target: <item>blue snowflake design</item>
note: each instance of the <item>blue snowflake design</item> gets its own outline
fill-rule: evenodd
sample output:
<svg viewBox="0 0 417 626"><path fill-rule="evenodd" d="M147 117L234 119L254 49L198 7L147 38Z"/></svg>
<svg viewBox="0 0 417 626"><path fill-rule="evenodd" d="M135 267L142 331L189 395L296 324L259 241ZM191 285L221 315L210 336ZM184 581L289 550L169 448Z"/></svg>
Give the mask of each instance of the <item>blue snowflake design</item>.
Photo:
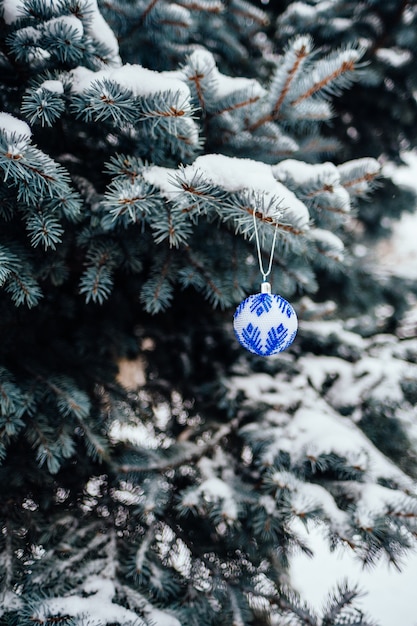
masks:
<svg viewBox="0 0 417 626"><path fill-rule="evenodd" d="M242 336L245 343L248 348L250 347L251 351L261 355L262 352L262 348L261 333L259 328L255 327L250 323L242 330Z"/></svg>
<svg viewBox="0 0 417 626"><path fill-rule="evenodd" d="M243 347L258 355L267 356L278 353L288 348L295 338L297 331L297 321L294 309L284 298L276 294L261 293L250 296L237 307L234 317L234 329L236 337Z"/></svg>

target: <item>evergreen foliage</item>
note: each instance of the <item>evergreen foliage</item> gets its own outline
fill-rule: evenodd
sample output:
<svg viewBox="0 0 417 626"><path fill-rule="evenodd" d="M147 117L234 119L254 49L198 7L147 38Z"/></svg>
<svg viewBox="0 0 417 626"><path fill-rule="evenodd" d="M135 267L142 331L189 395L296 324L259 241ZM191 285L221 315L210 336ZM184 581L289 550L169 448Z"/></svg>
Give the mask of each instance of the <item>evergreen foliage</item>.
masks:
<svg viewBox="0 0 417 626"><path fill-rule="evenodd" d="M357 608L358 588L341 581L318 615L291 585L289 566L297 550L312 555L305 532L315 524L324 529L332 548L344 546L369 566L384 558L396 565L415 539L417 515L414 410L417 394L417 338L406 326L405 311L412 301L412 285L381 276L362 250L377 233L393 183L381 177L381 154L398 157L402 131L412 146L415 138L400 118L388 121L390 149L378 142L366 145L341 130L338 102L349 103L356 121L377 125L379 117L361 112L362 99L369 101L369 84L381 86L381 71L360 31L379 11L384 24L397 15L392 45L412 47L414 14L388 3L359 2L357 30L339 45L330 27L357 15L350 3L285 2L276 19L247 0L105 0L0 0L0 355L0 626L39 624L155 626L282 624L371 626L374 622ZM288 353L264 360L243 352L232 335L231 312L243 297L260 289L254 246L254 219L266 259L276 232L274 291L291 298L301 322L299 337ZM403 85L413 74L408 61L397 78ZM321 18L312 26L307 19L310 8ZM407 207L401 205L386 214L391 217Z"/></svg>

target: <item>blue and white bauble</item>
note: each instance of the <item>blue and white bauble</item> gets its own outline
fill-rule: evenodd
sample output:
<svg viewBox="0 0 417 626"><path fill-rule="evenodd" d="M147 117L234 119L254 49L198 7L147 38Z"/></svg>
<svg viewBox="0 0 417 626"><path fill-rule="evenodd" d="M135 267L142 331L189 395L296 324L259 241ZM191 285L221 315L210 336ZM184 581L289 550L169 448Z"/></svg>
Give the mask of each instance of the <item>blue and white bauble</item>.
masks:
<svg viewBox="0 0 417 626"><path fill-rule="evenodd" d="M241 345L251 352L261 356L268 356L276 354L288 348L294 340L297 332L298 324L297 317L292 305L279 295L267 293L259 293L250 296L243 301L237 308L234 315L233 324L236 336Z"/></svg>

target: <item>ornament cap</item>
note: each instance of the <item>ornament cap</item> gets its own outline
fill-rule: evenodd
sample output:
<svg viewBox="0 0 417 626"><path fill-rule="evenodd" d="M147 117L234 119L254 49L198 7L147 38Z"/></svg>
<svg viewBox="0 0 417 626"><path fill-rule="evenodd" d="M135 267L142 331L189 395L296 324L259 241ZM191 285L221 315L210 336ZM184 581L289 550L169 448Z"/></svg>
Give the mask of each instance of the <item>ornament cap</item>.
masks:
<svg viewBox="0 0 417 626"><path fill-rule="evenodd" d="M263 281L261 284L261 293L271 294L271 284L267 281Z"/></svg>

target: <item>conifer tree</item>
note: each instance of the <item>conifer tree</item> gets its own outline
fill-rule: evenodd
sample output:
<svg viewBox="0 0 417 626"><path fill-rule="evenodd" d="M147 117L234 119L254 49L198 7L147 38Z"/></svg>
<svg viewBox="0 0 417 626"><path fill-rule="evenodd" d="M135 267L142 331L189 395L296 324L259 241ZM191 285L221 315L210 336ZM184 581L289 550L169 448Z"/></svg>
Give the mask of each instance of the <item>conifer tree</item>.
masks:
<svg viewBox="0 0 417 626"><path fill-rule="evenodd" d="M252 625L373 625L355 604L360 590L343 583L332 591L321 615L314 612L292 586L288 567L296 550L312 554L302 527L321 526L332 548L343 546L367 564L398 560L413 543L416 530L416 445L412 421L417 395L417 341L403 320L413 286L380 276L363 251L379 229L385 208L381 200L393 188L382 176L379 142L360 151L339 128L336 102L353 89L364 98L376 69L361 35L342 44L324 28L310 33L301 4L319 10L321 2L286 2L275 18L246 0L4 0L0 0L0 331L0 626L46 624L135 626ZM241 299L259 291L260 275L255 245L257 233L265 265L273 247L273 291L291 300L300 321L299 335L287 352L264 358L243 350L233 334L232 316ZM360 2L362 22L375 10L375 2ZM400 19L404 41L415 15L411 4L412 20ZM327 11L334 27L342 2ZM397 156L400 144L390 141L392 155Z"/></svg>

